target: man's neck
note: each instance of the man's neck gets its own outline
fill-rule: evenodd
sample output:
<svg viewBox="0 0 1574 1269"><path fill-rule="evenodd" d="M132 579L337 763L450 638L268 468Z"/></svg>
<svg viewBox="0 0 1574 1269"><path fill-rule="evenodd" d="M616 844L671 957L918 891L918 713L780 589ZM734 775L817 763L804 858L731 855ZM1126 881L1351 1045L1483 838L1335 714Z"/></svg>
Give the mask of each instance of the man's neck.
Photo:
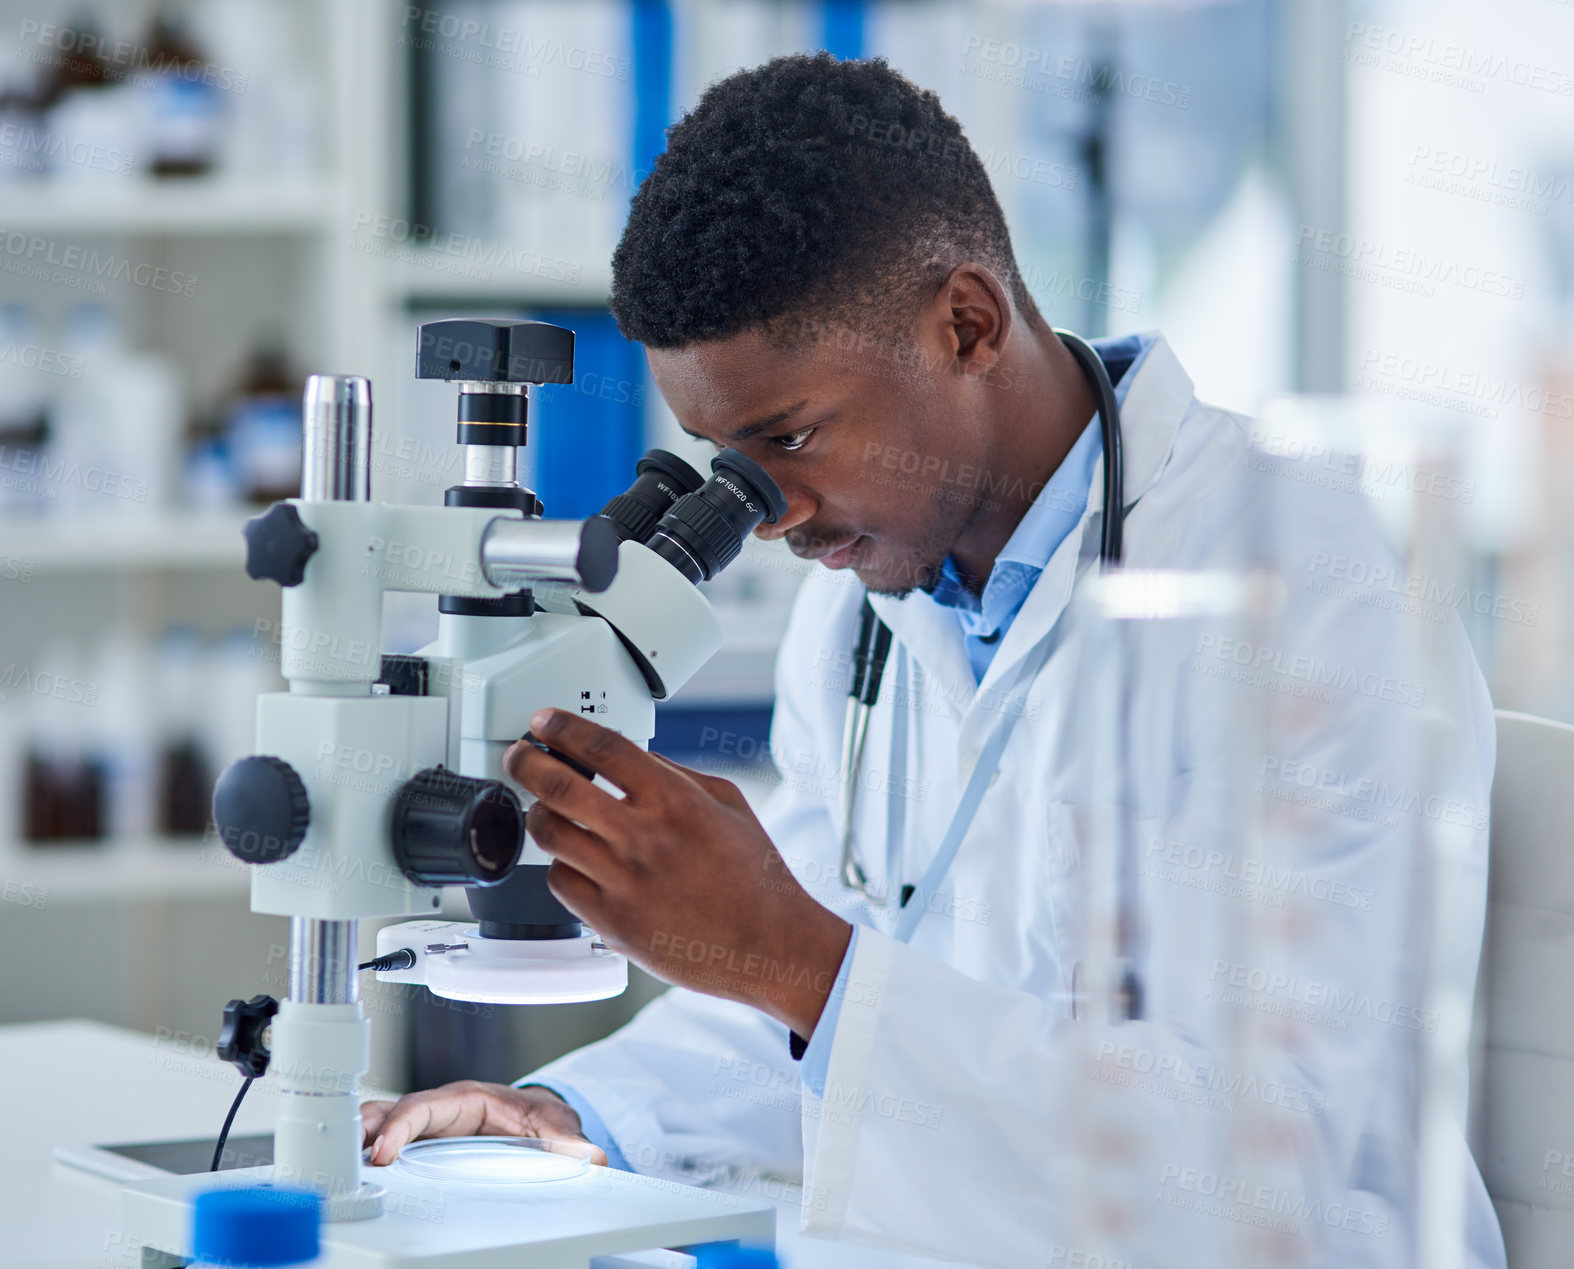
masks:
<svg viewBox="0 0 1574 1269"><path fill-rule="evenodd" d="M965 587L980 594L998 556L1039 493L1064 460L1096 411L1095 398L1077 363L1042 318L1029 329L1029 337L1002 359L997 382L1012 386L993 389L999 398L991 433L994 439L992 451L982 462L984 488L999 488L1002 494L985 496L950 554Z"/></svg>

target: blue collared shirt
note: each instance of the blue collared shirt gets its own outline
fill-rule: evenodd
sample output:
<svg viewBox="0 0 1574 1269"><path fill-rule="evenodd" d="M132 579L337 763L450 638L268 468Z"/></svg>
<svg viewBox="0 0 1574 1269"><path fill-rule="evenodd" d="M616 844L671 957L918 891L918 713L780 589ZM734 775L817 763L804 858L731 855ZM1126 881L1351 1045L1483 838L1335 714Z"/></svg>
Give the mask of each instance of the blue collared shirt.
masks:
<svg viewBox="0 0 1574 1269"><path fill-rule="evenodd" d="M981 681L1002 639L1054 553L1085 513L1096 463L1102 452L1100 421L1096 414L1037 496L998 555L981 593L975 594L965 586L953 559L948 557L930 598L956 612L975 679ZM1135 335L1094 343L1115 382L1117 403L1123 403L1131 372L1152 345L1154 338Z"/></svg>
<svg viewBox="0 0 1574 1269"><path fill-rule="evenodd" d="M940 581L931 594L933 600L956 611L976 680L981 681L1003 637L1056 550L1085 513L1096 462L1102 452L1100 420L1095 416L1045 485L1001 551L979 596L966 589L950 557L944 564ZM833 1039L857 941L857 924L821 1017L805 1049L799 1071L804 1086L817 1097L823 1097ZM1123 405L1134 372L1155 342L1154 336L1132 335L1093 343L1114 382L1117 405Z"/></svg>

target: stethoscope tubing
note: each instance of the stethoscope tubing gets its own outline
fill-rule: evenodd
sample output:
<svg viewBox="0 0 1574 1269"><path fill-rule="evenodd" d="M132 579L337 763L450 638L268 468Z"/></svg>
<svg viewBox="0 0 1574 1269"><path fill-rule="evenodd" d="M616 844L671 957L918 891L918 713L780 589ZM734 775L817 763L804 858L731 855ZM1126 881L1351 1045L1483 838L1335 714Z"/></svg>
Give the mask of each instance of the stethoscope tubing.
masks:
<svg viewBox="0 0 1574 1269"><path fill-rule="evenodd" d="M887 897L874 892L852 846L858 780L870 718L877 700L892 641L891 631L874 611L866 593L860 612L860 627L853 658L851 684L843 737L841 878L844 885L876 906L883 906ZM1125 509L1121 423L1114 388L1102 359L1090 344L1072 332L1056 328L1054 332L1074 358L1094 395L1100 421L1104 466L1104 508L1100 545L1101 568L1118 567L1122 559Z"/></svg>

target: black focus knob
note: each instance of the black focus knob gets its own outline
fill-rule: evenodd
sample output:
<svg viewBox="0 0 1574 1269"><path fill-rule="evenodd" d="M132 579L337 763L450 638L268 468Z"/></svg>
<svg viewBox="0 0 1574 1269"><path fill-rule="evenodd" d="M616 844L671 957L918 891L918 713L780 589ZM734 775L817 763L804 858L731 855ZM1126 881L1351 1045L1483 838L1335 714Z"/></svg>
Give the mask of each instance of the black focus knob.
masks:
<svg viewBox="0 0 1574 1269"><path fill-rule="evenodd" d="M298 586L304 579L307 562L319 547L319 536L303 523L296 508L288 502L275 504L262 514L249 520L244 531L247 544L246 572L255 580L271 579L286 587Z"/></svg>
<svg viewBox="0 0 1574 1269"><path fill-rule="evenodd" d="M271 1050L265 1039L268 1027L279 1008L279 1002L269 995L257 994L249 1000L231 999L224 1008L222 1024L215 1050L220 1059L231 1063L246 1078L257 1078L265 1074L271 1055Z"/></svg>
<svg viewBox="0 0 1574 1269"><path fill-rule="evenodd" d="M418 772L397 792L390 822L391 846L398 866L406 877L420 885L493 885L503 880L515 866L523 849L524 815L517 797L501 782L465 777L439 766Z"/></svg>
<svg viewBox="0 0 1574 1269"><path fill-rule="evenodd" d="M230 852L247 863L264 864L285 859L296 851L304 839L310 820L310 803L304 784L289 763L277 757L257 755L238 760L224 771L216 784L213 800L213 815L220 837Z"/></svg>
<svg viewBox="0 0 1574 1269"><path fill-rule="evenodd" d="M573 382L574 332L546 322L505 319L451 319L420 325L416 378L429 379L533 384Z"/></svg>

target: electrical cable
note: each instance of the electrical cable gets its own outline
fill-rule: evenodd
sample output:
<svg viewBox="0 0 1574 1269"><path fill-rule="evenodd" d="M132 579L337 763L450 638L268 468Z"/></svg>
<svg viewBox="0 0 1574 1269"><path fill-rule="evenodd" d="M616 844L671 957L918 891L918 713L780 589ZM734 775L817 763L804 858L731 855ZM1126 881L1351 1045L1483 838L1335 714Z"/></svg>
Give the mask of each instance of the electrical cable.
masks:
<svg viewBox="0 0 1574 1269"><path fill-rule="evenodd" d="M411 948L401 948L357 966L359 971L372 970L382 972L413 968L418 958ZM225 1144L243 1099L256 1076L247 1076L244 1081L229 1110L218 1137L209 1171L214 1172L218 1170ZM232 1001L232 1006L241 1003Z"/></svg>
<svg viewBox="0 0 1574 1269"><path fill-rule="evenodd" d="M226 1117L217 1141L209 1172L218 1171L224 1147L242 1100L256 1077L246 1077L233 1102Z"/></svg>
<svg viewBox="0 0 1574 1269"><path fill-rule="evenodd" d="M417 960L414 950L409 948L399 948L394 951L358 965L358 971L373 970L379 972L386 972L413 968Z"/></svg>

